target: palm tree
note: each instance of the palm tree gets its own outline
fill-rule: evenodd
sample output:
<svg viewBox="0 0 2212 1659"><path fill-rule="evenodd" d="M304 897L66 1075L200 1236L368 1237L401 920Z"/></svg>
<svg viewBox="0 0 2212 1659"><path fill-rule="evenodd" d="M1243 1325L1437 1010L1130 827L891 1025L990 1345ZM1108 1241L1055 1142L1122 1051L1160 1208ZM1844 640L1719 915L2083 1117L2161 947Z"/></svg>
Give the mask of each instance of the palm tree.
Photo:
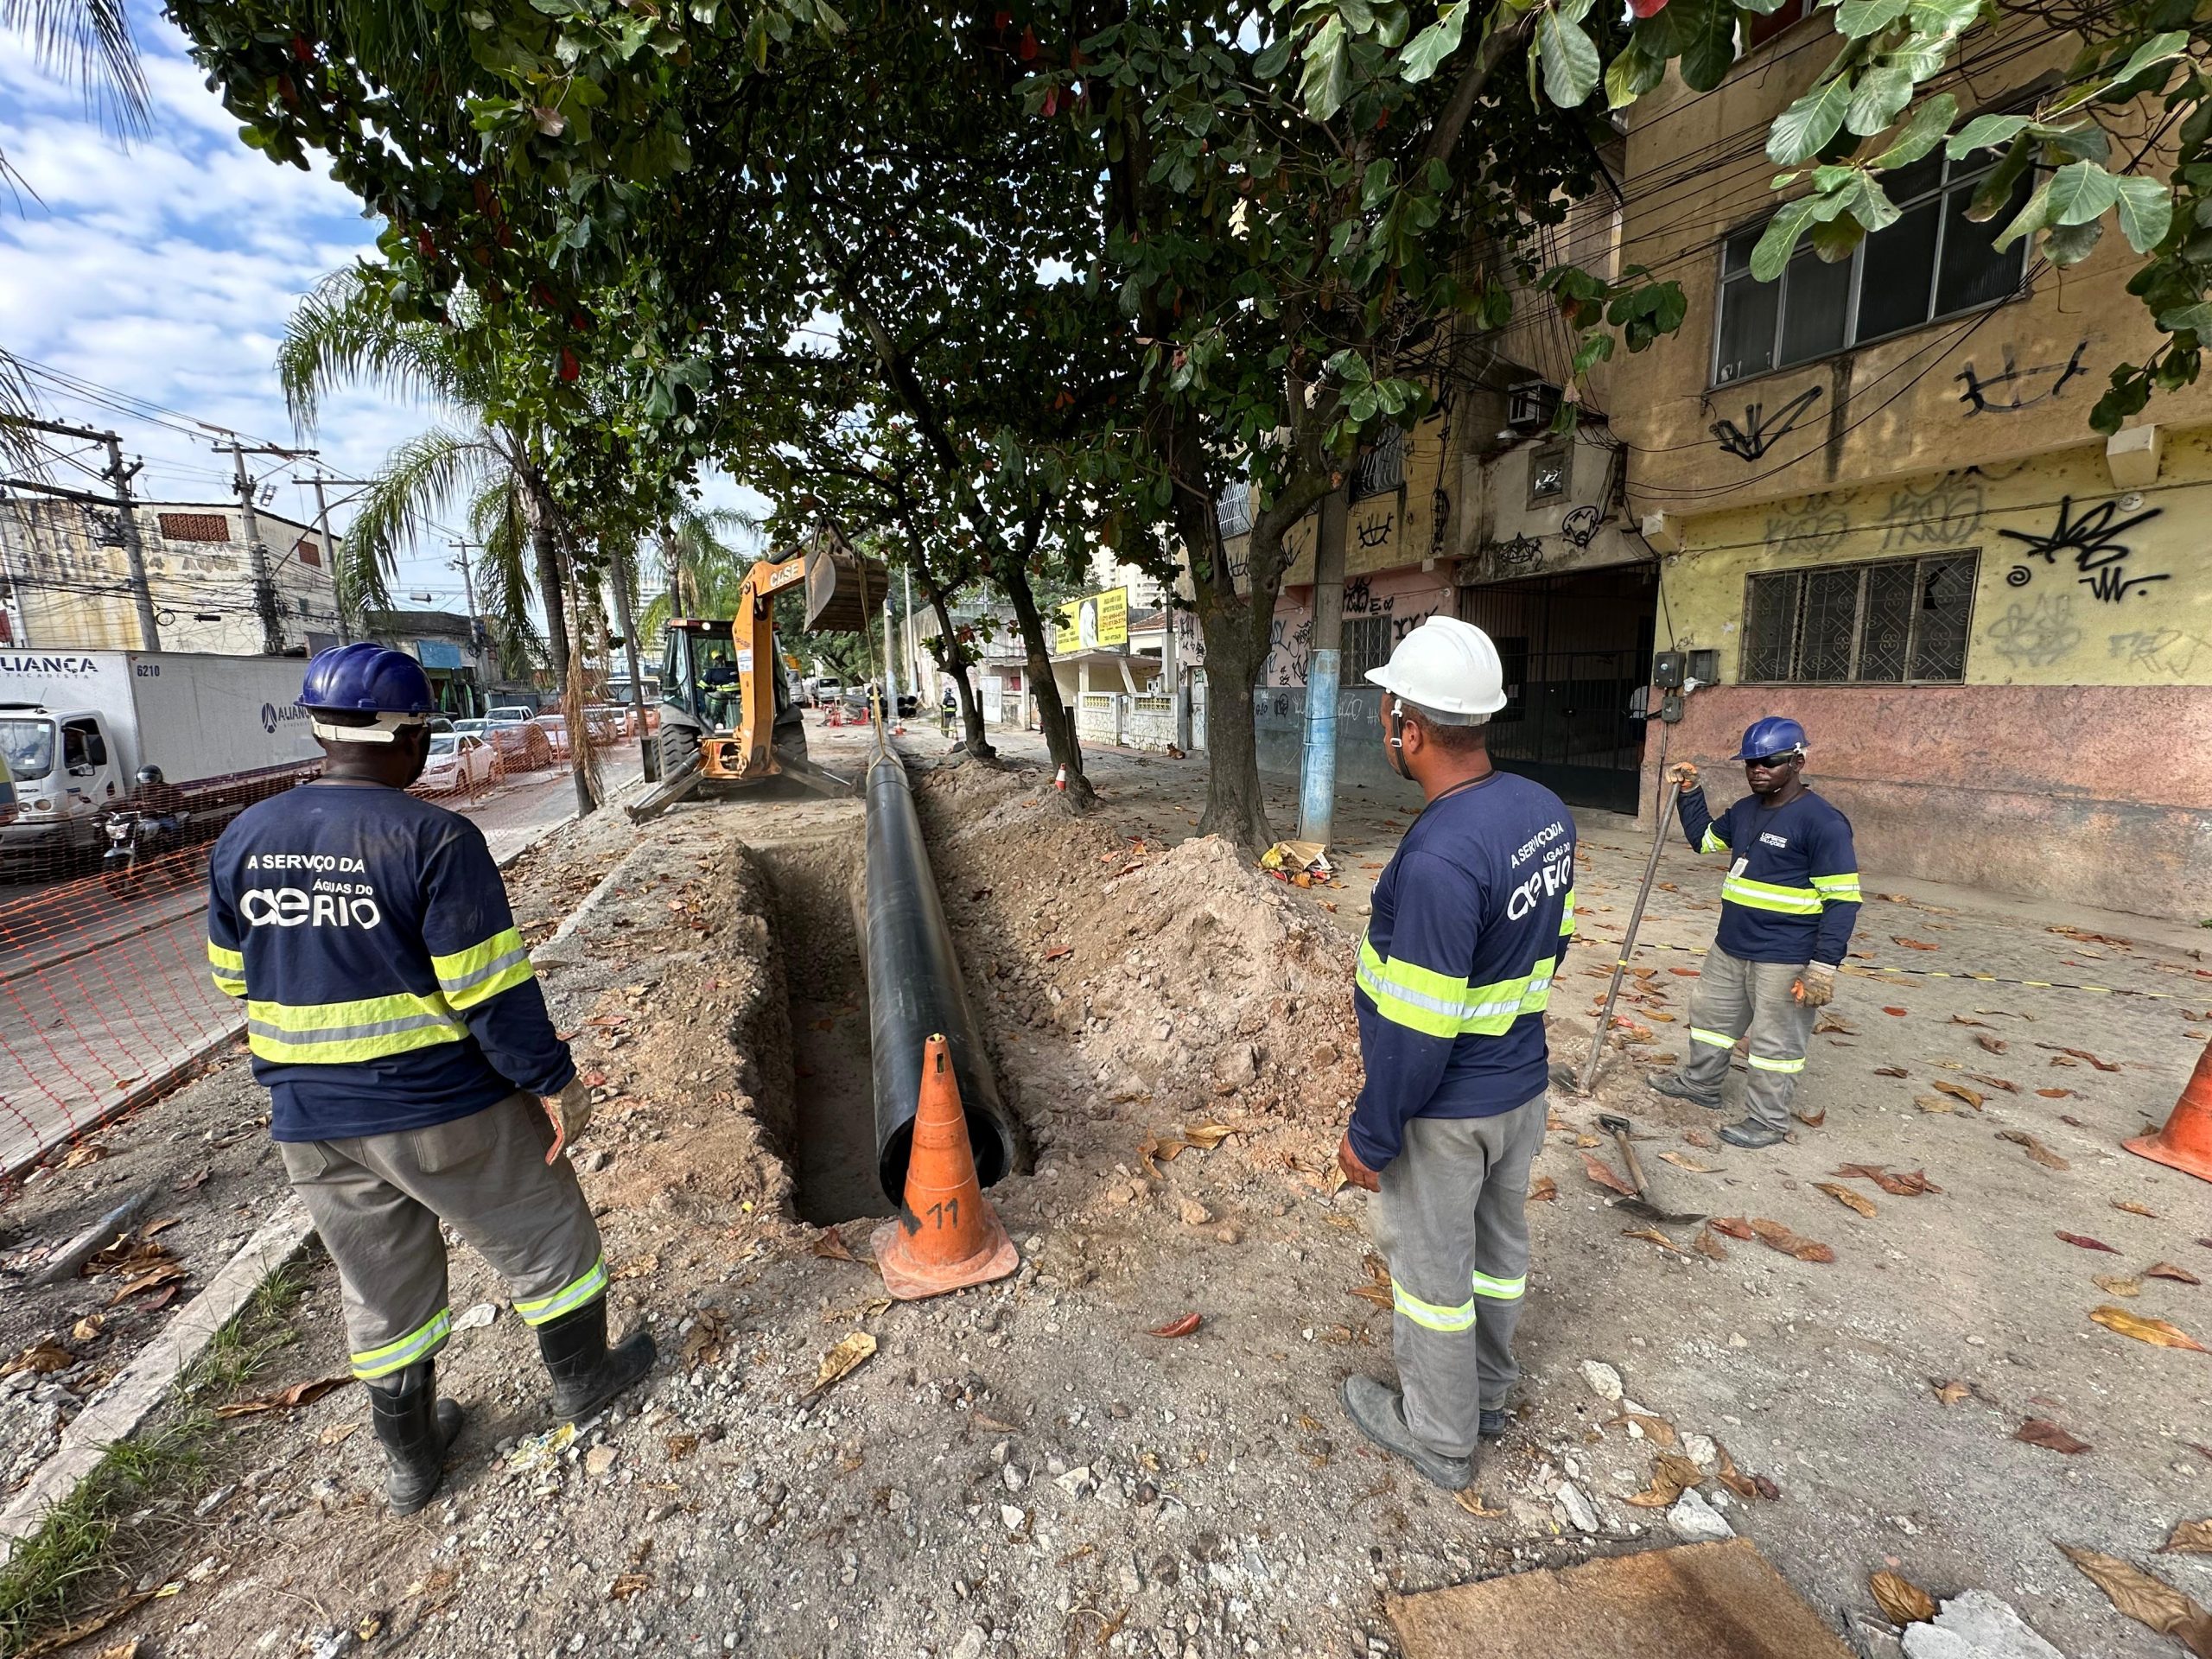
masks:
<svg viewBox="0 0 2212 1659"><path fill-rule="evenodd" d="M79 84L97 117L117 137L126 139L143 135L150 119L150 97L124 0L0 0L0 30L28 39L36 64L43 70ZM37 407L29 378L21 361L0 346L0 463L35 474L43 467L44 454L33 433L16 422L36 417ZM23 197L35 194L0 150L0 190L21 208Z"/></svg>
<svg viewBox="0 0 2212 1659"><path fill-rule="evenodd" d="M333 571L340 603L350 613L391 604L388 584L400 551L433 531L435 516L460 512L486 549L487 608L513 640L536 642L528 607L533 582L544 613L546 654L564 690L564 705L578 697L575 651L569 624L569 595L577 576L567 544L574 532L549 487L551 432L509 408L495 417L487 412L499 404L496 353L489 361L465 349L463 328L396 319L384 293L354 268L327 276L288 320L276 365L295 425L304 437L315 429L321 396L340 386L365 385L434 407L445 416L391 450L363 494ZM588 814L598 803L585 744L570 744L579 811Z"/></svg>
<svg viewBox="0 0 2212 1659"><path fill-rule="evenodd" d="M746 573L759 556L762 524L759 518L733 508L703 510L687 508L676 516L661 533L660 546L667 582L638 618L637 632L641 641L653 640L673 615L718 618L734 614Z"/></svg>

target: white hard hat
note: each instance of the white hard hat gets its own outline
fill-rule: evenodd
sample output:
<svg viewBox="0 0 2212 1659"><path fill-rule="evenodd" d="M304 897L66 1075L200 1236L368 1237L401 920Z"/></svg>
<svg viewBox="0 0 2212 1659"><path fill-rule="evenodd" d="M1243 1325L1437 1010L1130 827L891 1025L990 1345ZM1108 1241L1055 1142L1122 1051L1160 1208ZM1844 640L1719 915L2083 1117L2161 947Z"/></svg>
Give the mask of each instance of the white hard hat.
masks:
<svg viewBox="0 0 2212 1659"><path fill-rule="evenodd" d="M1478 724L1507 706L1500 656L1491 639L1479 627L1437 613L1400 640L1385 666L1368 671L1364 677L1446 724Z"/></svg>

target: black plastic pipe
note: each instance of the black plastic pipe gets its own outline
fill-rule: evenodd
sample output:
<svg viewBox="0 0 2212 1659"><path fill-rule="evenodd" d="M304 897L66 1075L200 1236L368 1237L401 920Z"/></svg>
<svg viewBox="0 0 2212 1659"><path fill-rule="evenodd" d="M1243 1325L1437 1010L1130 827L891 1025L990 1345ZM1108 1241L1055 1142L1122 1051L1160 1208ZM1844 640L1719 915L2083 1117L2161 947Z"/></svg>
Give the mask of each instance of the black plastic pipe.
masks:
<svg viewBox="0 0 2212 1659"><path fill-rule="evenodd" d="M1017 1140L979 1036L930 865L905 768L896 755L884 754L870 764L866 784L866 966L869 1003L879 1177L885 1194L894 1204L902 1204L925 1042L935 1033L947 1037L980 1180L988 1187L1013 1167Z"/></svg>

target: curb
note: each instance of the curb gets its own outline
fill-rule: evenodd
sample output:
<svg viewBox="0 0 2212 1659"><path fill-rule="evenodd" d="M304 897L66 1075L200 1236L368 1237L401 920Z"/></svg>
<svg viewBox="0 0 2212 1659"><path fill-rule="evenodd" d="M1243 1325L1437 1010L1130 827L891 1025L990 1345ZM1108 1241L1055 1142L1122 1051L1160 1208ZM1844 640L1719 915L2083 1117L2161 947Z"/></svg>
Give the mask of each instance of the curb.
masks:
<svg viewBox="0 0 2212 1659"><path fill-rule="evenodd" d="M312 1228L304 1207L288 1193L271 1217L213 1280L64 1431L60 1446L0 1514L0 1540L18 1541L37 1531L48 1508L65 1500L100 1463L111 1446L133 1433L167 1397L179 1377L267 1280L297 1254Z"/></svg>

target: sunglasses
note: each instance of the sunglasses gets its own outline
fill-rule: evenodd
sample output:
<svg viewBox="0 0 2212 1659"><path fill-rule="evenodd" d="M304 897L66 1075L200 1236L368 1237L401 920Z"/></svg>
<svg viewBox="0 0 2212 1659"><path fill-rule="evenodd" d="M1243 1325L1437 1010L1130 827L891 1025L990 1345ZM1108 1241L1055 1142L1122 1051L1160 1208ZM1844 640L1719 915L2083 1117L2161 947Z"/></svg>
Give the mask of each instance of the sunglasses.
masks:
<svg viewBox="0 0 2212 1659"><path fill-rule="evenodd" d="M1747 767L1757 767L1771 769L1802 761L1802 752L1793 750L1764 756L1747 759L1745 762Z"/></svg>

